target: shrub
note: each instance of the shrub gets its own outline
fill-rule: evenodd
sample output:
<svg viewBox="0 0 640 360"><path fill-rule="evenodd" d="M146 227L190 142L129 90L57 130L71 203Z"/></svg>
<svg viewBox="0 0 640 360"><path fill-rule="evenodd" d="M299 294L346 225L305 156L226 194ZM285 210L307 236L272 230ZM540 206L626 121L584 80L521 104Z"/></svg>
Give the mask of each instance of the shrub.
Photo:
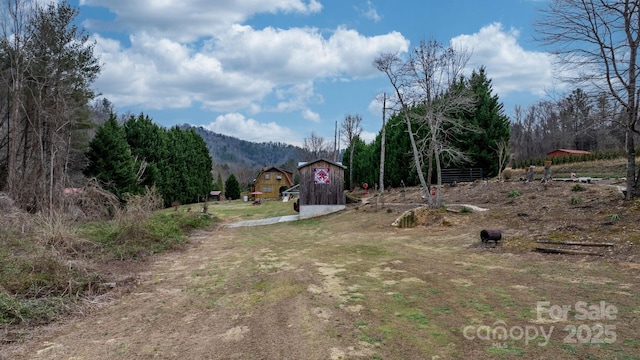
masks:
<svg viewBox="0 0 640 360"><path fill-rule="evenodd" d="M211 215L195 212L158 212L141 222L130 222L116 221L95 223L84 226L85 235L93 239L102 246L102 252L110 258L119 260L134 259L141 259L153 254L179 248L187 242L186 233L191 230L208 226L212 221Z"/></svg>
<svg viewBox="0 0 640 360"><path fill-rule="evenodd" d="M507 181L511 180L513 173L511 169L504 169L502 172L502 176L503 180Z"/></svg>
<svg viewBox="0 0 640 360"><path fill-rule="evenodd" d="M570 200L570 204L573 205L577 205L583 202L584 200L582 198L578 197L572 197Z"/></svg>
<svg viewBox="0 0 640 360"><path fill-rule="evenodd" d="M586 190L584 186L578 183L572 187L571 191L577 192L581 191L585 191Z"/></svg>
<svg viewBox="0 0 640 360"><path fill-rule="evenodd" d="M613 222L614 221L619 221L621 218L622 217L618 214L612 214L608 216L608 220Z"/></svg>
<svg viewBox="0 0 640 360"><path fill-rule="evenodd" d="M522 194L520 190L514 189L515 190L511 190L508 194L508 197L513 198L521 196Z"/></svg>

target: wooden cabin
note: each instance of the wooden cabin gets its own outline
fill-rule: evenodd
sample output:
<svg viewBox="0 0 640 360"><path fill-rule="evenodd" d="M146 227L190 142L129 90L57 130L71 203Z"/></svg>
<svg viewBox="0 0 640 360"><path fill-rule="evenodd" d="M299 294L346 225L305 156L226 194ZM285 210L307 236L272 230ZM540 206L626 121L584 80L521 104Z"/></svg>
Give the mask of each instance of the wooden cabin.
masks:
<svg viewBox="0 0 640 360"><path fill-rule="evenodd" d="M344 192L344 177L346 167L341 164L323 159L300 164L298 168L300 179L299 205L300 219L331 213L345 208L346 200Z"/></svg>
<svg viewBox="0 0 640 360"><path fill-rule="evenodd" d="M252 192L262 192L259 196L262 199L278 199L280 196L280 188L288 189L293 186L293 173L287 170L281 169L277 167L265 167L258 175L254 182Z"/></svg>

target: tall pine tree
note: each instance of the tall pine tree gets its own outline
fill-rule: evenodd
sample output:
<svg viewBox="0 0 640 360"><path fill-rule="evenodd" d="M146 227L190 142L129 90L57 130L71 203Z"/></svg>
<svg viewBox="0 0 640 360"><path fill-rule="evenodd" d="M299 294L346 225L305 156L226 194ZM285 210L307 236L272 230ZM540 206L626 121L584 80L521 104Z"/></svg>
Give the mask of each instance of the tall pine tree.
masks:
<svg viewBox="0 0 640 360"><path fill-rule="evenodd" d="M473 111L462 115L464 119L479 130L468 132L460 135L456 146L470 157L472 161L472 166L488 170L487 176L494 176L498 174L498 157L496 147L499 142L503 140L508 141L510 136L510 119L504 114L503 107L497 95L492 94L491 80L487 78L485 68L481 67L478 71L473 71L470 79L465 85L475 94L476 104Z"/></svg>

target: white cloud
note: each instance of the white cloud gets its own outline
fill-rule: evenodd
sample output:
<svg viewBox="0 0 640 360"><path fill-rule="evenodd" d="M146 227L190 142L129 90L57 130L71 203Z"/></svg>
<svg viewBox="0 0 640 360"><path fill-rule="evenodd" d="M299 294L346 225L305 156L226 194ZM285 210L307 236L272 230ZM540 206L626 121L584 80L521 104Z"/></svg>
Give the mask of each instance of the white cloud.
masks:
<svg viewBox="0 0 640 360"><path fill-rule="evenodd" d="M539 96L543 96L550 86L555 85L551 55L544 52L530 51L526 50L518 43L519 31L512 28L506 31L500 23L493 23L480 29L477 33L469 35L460 35L451 40L452 46L473 52L469 66L475 69L485 65L489 77L492 81L494 91L500 96L505 96L510 93L517 92L527 92Z"/></svg>
<svg viewBox="0 0 640 360"><path fill-rule="evenodd" d="M314 93L314 83L321 79L371 77L379 74L370 63L381 52L408 50L408 41L400 33L394 32L385 35L366 37L353 30L339 28L326 40L317 29L297 28L285 30L270 28L255 30L248 26L233 25L228 31L201 48L166 38L155 37L145 32L130 35L130 47L125 47L115 40L96 35L96 52L104 66L96 84L97 90L119 106L140 105L150 109L183 108L198 104L211 111L232 112L243 110L255 111L268 94L277 94L281 102L272 111L298 111L306 109L309 103L322 103L322 97Z"/></svg>
<svg viewBox="0 0 640 360"><path fill-rule="evenodd" d="M187 46L170 40L151 37L146 34L131 36L131 48L123 48L117 41L96 36L96 52L104 66L95 84L97 90L119 106L138 105L153 109L184 108L199 102L206 108L222 111L233 111L239 108L249 107L252 101L261 98L271 91L273 84L268 81L235 71L225 71L219 60L209 54L195 52Z"/></svg>
<svg viewBox="0 0 640 360"><path fill-rule="evenodd" d="M303 118L310 121L315 123L319 123L320 121L320 116L318 113L314 112L309 109L304 109L301 114Z"/></svg>
<svg viewBox="0 0 640 360"><path fill-rule="evenodd" d="M371 100L368 106L368 110L372 115L377 116L381 116L382 112L383 102L380 98L376 96L375 98Z"/></svg>
<svg viewBox="0 0 640 360"><path fill-rule="evenodd" d="M360 138L366 143L371 143L374 141L378 134L377 132L373 132L365 131L363 130L360 135Z"/></svg>
<svg viewBox="0 0 640 360"><path fill-rule="evenodd" d="M305 28L279 29L268 27L257 31L251 27L235 24L216 41L215 52L219 59L231 69L241 69L257 76L266 77L275 82L288 83L327 77L337 77L343 74L352 77L365 77L377 75L376 69L371 65L374 58L381 52L406 52L410 42L397 32L378 36L366 37L353 30L338 27L326 40L317 28Z"/></svg>
<svg viewBox="0 0 640 360"><path fill-rule="evenodd" d="M115 20L110 23L93 20L85 21L84 26L91 30L109 30L137 32L144 31L159 37L188 42L196 40L202 37L211 37L235 23L242 23L255 14L264 13L293 13L310 14L320 12L323 6L316 0L305 1L301 0L244 0L224 1L198 0L183 1L135 0L80 0L80 5L102 7L109 9L115 16Z"/></svg>
<svg viewBox="0 0 640 360"><path fill-rule="evenodd" d="M356 10L360 13L360 15L375 22L379 22L382 18L378 13L376 8L372 1L368 0L366 4L366 8L360 8L356 6Z"/></svg>
<svg viewBox="0 0 640 360"><path fill-rule="evenodd" d="M349 82L357 79L378 77L379 73L372 65L373 60L382 52L408 52L409 40L396 31L370 36L345 27L333 28L298 27L280 28L274 27L254 28L243 23L259 13L283 14L294 13L298 16L310 16L323 10L319 0L249 0L227 1L193 0L188 1L166 0L80 0L81 6L101 6L112 12L114 19L99 24L95 19L84 24L96 41L95 53L104 66L94 85L95 90L118 106L151 110L200 108L221 115L206 127L213 131L253 141L284 141L300 138L290 128L279 126L275 122L263 123L256 121L264 113L289 113L290 126L297 128L309 123L318 124L323 122L318 106L326 101L316 88L318 83ZM369 16L377 16L374 5L368 1ZM112 32L119 36L127 35L126 39L105 37Z"/></svg>
<svg viewBox="0 0 640 360"><path fill-rule="evenodd" d="M253 142L283 142L299 146L301 137L297 135L290 129L279 125L273 122L266 123L262 123L238 113L230 113L218 116L214 121L207 125L202 126L207 130Z"/></svg>

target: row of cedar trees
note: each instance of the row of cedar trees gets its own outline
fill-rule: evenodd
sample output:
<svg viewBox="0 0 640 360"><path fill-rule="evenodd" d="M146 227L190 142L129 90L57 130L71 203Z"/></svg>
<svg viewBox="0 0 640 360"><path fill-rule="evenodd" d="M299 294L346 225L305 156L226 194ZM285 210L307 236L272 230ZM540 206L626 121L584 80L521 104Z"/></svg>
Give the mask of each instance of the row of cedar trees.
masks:
<svg viewBox="0 0 640 360"><path fill-rule="evenodd" d="M105 124L98 128L95 136L89 144L87 155L89 163L84 172L87 177L95 177L108 190L123 200L126 194L134 195L143 193L146 188L156 187L163 198L165 206L197 202L208 195L213 183L211 170L212 160L203 138L192 129L180 129L177 125L168 130L153 123L152 119L142 114L136 117L132 116L121 125L113 113Z"/></svg>
<svg viewBox="0 0 640 360"><path fill-rule="evenodd" d="M492 94L491 80L487 76L484 68L480 68L467 79L461 79L459 85L468 87L475 96L474 109L457 115L459 121L470 124L463 129L473 129L455 134L450 145L455 147L466 154L468 159L465 163L451 164L444 157L445 165L481 168L488 172L488 176L498 175L498 159L497 142L508 141L510 134L509 119L503 112L503 106L497 95ZM385 136L384 187L419 186L419 181L412 157L410 140L401 114L397 113L389 118L385 125ZM373 142L368 144L358 137L354 140L353 165L353 186L361 186L365 182L372 187L379 182L381 149L383 132L381 131ZM429 136L427 129L416 125L415 138L427 140ZM348 147L343 156L343 164L349 166L350 162L351 147ZM353 188L348 175L345 180L347 189ZM417 112L423 111L419 105L410 110Z"/></svg>
<svg viewBox="0 0 640 360"><path fill-rule="evenodd" d="M194 201L207 194L211 186L211 159L203 139L192 131L185 131L175 128L164 130L155 125L146 116L132 117L120 125L114 114L95 132L98 105L90 105L95 96L90 87L100 72L99 60L94 55L94 46L85 31L77 26L78 10L65 1L59 3L18 0L8 0L3 3L0 34L0 100L0 139L0 189L9 195L17 206L31 212L52 213L64 208L64 188L83 186L84 176L97 178L105 187L125 201L125 194L137 194L155 183L166 203ZM105 100L106 115L100 121L109 116L109 103Z"/></svg>

